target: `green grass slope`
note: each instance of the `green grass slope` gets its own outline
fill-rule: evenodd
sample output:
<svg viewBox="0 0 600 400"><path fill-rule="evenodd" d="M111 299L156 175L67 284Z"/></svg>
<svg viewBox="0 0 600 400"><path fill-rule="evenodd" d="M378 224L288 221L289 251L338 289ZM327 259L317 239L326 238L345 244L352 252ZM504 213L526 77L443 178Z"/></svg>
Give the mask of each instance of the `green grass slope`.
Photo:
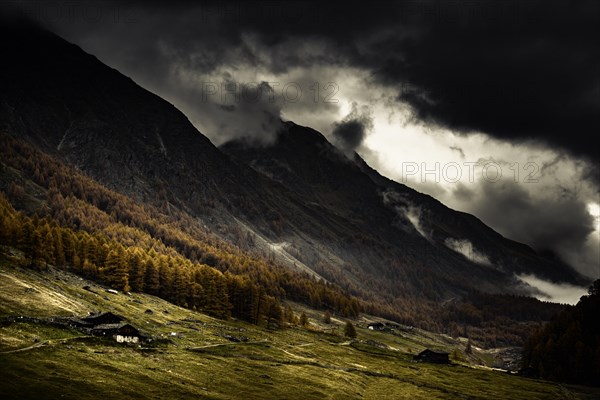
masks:
<svg viewBox="0 0 600 400"><path fill-rule="evenodd" d="M412 362L412 354L426 347L442 348L449 351L461 344L449 338L416 330L398 335L369 331L357 320L358 341L350 341L341 335L344 322L333 317L331 333L322 332L325 325L318 319L319 313L293 305L296 312L306 312L312 322L308 328L290 327L276 331L236 321L224 321L175 306L156 297L140 294L109 294L103 287L74 275L53 269L43 272L19 268L13 260L19 254L6 254L0 258L0 317L22 315L40 317L85 315L89 312L110 311L123 315L132 324L156 340L148 347L119 345L110 340L86 336L80 332L34 323L5 323L0 326L0 391L2 399L177 399L196 398L219 399L568 399L586 398L581 389L524 378L456 363L452 365L434 365ZM248 342L237 343L228 340L225 336L248 337ZM83 289L88 284L95 293Z"/></svg>

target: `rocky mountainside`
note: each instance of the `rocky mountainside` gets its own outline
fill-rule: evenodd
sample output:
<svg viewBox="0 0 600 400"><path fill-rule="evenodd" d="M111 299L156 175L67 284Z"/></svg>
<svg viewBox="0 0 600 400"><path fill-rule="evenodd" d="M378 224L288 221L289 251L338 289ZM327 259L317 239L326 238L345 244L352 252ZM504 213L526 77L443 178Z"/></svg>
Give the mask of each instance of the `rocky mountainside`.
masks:
<svg viewBox="0 0 600 400"><path fill-rule="evenodd" d="M481 282L497 279L501 281L512 274L531 273L556 281L578 282L580 278L574 270L560 261L537 253L529 247L506 238L487 226L473 215L452 210L433 198L384 177L370 167L356 153L351 160L329 143L323 135L311 129L288 122L285 128L280 132L274 145L267 148L254 147L243 141L231 142L221 146L221 150L266 176L282 184L305 202L317 204L325 210L336 213L355 226L357 232L376 238L377 243L392 246L401 251L400 260L410 263L424 263L423 268L434 270L437 276L444 276L449 270L453 274L459 273L462 277L471 276ZM360 248L362 252L367 245Z"/></svg>
<svg viewBox="0 0 600 400"><path fill-rule="evenodd" d="M281 196L281 189L274 188L271 182L248 168L234 163L193 127L187 118L171 104L140 87L131 80L80 49L49 32L35 26L20 25L2 27L1 46L6 60L12 60L0 66L0 130L28 141L43 151L77 168L106 185L139 201L159 205L165 209L176 208L190 213L216 229L234 224L240 216L262 235L271 235L280 222L279 209L302 214L305 207L290 196ZM308 218L307 223L321 224Z"/></svg>
<svg viewBox="0 0 600 400"><path fill-rule="evenodd" d="M528 247L502 237L473 216L451 210L432 198L380 176L358 157L350 161L316 131L287 122L272 147L255 148L243 142L229 143L218 149L173 106L82 50L51 33L33 26L4 26L0 31L0 42L4 60L0 65L0 131L31 143L56 159L75 167L110 188L131 197L140 203L160 207L166 214L172 209L186 213L225 239L249 252L259 252L291 267L315 273L357 295L386 301L394 308L401 308L404 300L417 298L437 302L459 297L473 289L491 292L524 293L514 278L514 273L533 273L556 281L579 282L583 279L570 267L559 261L541 256Z"/></svg>

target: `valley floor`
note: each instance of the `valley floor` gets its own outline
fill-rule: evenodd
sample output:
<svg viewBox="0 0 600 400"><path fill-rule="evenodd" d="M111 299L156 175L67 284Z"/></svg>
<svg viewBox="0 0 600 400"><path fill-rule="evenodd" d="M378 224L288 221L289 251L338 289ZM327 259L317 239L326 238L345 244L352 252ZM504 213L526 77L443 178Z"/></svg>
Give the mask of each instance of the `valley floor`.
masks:
<svg viewBox="0 0 600 400"><path fill-rule="evenodd" d="M470 367L466 362L455 362L451 365L437 365L413 362L412 355L428 347L451 351L462 345L459 341L417 330L397 334L369 331L357 320L358 341L350 341L342 335L344 321L333 318L331 326L320 323L320 312L304 309L312 322L308 329L293 326L280 330L271 330L238 321L221 321L193 311L177 307L153 296L138 294L110 294L103 287L70 274L55 270L39 272L18 268L4 258L0 263L0 317L25 315L43 318L54 316L82 316L92 312L109 311L124 316L133 325L155 339L150 346L120 345L111 340L88 336L73 330L28 322L3 323L0 327L0 391L2 399L110 399L114 398L165 399L203 398L212 399L567 399L585 399L600 396L598 391L519 377L502 372ZM469 362L489 363L489 353L476 352ZM94 292L82 288L89 285Z"/></svg>

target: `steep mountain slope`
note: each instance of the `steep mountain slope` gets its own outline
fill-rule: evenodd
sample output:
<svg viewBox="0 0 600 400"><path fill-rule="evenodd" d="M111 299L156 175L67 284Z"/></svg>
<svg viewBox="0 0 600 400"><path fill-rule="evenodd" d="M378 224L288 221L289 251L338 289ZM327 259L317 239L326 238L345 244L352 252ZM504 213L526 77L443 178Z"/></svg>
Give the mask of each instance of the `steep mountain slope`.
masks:
<svg viewBox="0 0 600 400"><path fill-rule="evenodd" d="M382 241L402 250L403 258L414 256L429 266L434 262L441 268L437 273L442 275L449 270L478 278L480 274L493 276L531 273L557 281L582 282L577 273L567 265L558 260L542 256L529 247L503 237L472 215L452 210L433 198L384 177L368 166L356 153L351 161L333 146L319 132L288 122L278 135L275 144L269 148L253 147L243 141L231 142L221 146L222 150L267 176L281 183L306 202L315 202L328 211L337 213L347 220L356 225L360 232L373 235Z"/></svg>
<svg viewBox="0 0 600 400"><path fill-rule="evenodd" d="M43 150L62 158L81 169L123 191L138 196L153 196L153 192L163 189L167 179L173 190L192 180L195 184L186 188L185 202L201 202L206 195L213 197L220 188L226 188L237 171L206 137L199 134L182 114L170 104L135 84L132 80L111 69L77 47L46 31L33 27L11 26L2 31L2 50L9 62L2 62L2 100L0 104L3 130L27 138ZM171 202L184 193L176 191L166 195ZM184 180L191 174L191 180Z"/></svg>
<svg viewBox="0 0 600 400"><path fill-rule="evenodd" d="M241 143L225 145L222 149L239 161L233 161L216 148L174 107L75 46L46 31L30 26L4 26L0 32L0 42L5 62L0 63L0 130L30 143L56 159L75 167L111 189L131 197L141 204L156 207L169 215L202 225L250 254L260 253L292 268L310 269L361 298L386 302L394 312L415 315L417 306L430 307L441 301L464 296L473 289L491 292L518 292L513 272L532 272L556 280L575 282L581 278L566 265L541 257L527 247L505 239L471 216L450 210L433 199L379 176L358 159L355 163L346 159L316 131L287 123L274 147L255 149ZM454 251L452 239L462 246L467 239L490 263Z"/></svg>
<svg viewBox="0 0 600 400"><path fill-rule="evenodd" d="M302 215L305 207L290 196L286 196L269 181L250 169L234 164L194 128L186 117L166 101L138 86L133 81L101 63L94 57L51 33L31 25L3 26L0 39L3 53L10 62L0 64L0 130L26 139L45 152L76 167L109 187L143 202L159 206L168 211L172 207L189 212L217 231L230 236L239 231L245 237L249 227L253 235L273 238L281 228L281 210ZM315 218L305 218L303 224L312 226L313 231L324 224ZM239 223L238 218L252 222L233 229Z"/></svg>
<svg viewBox="0 0 600 400"><path fill-rule="evenodd" d="M440 246L446 246L477 263L508 273L533 273L557 282L564 281L580 283L586 282L576 271L559 259L551 255L538 253L528 246L504 237L486 225L476 217L470 214L453 210L447 207L433 197L420 193L409 187L386 178L370 167L356 154L355 162L363 172L371 178L383 195L385 205L395 209L410 209L418 206L419 228L423 234Z"/></svg>

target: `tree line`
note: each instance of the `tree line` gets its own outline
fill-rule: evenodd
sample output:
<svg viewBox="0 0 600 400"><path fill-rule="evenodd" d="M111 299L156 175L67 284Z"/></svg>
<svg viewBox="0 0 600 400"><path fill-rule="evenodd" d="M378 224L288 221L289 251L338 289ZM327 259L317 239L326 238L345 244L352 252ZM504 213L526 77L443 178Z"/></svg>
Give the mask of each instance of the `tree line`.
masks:
<svg viewBox="0 0 600 400"><path fill-rule="evenodd" d="M523 363L525 367L533 368L541 378L579 384L600 386L600 321L598 314L600 307L600 278L589 288L587 296L582 296L579 302L573 307L569 307L559 313L547 324L536 332L527 340L523 353Z"/></svg>

